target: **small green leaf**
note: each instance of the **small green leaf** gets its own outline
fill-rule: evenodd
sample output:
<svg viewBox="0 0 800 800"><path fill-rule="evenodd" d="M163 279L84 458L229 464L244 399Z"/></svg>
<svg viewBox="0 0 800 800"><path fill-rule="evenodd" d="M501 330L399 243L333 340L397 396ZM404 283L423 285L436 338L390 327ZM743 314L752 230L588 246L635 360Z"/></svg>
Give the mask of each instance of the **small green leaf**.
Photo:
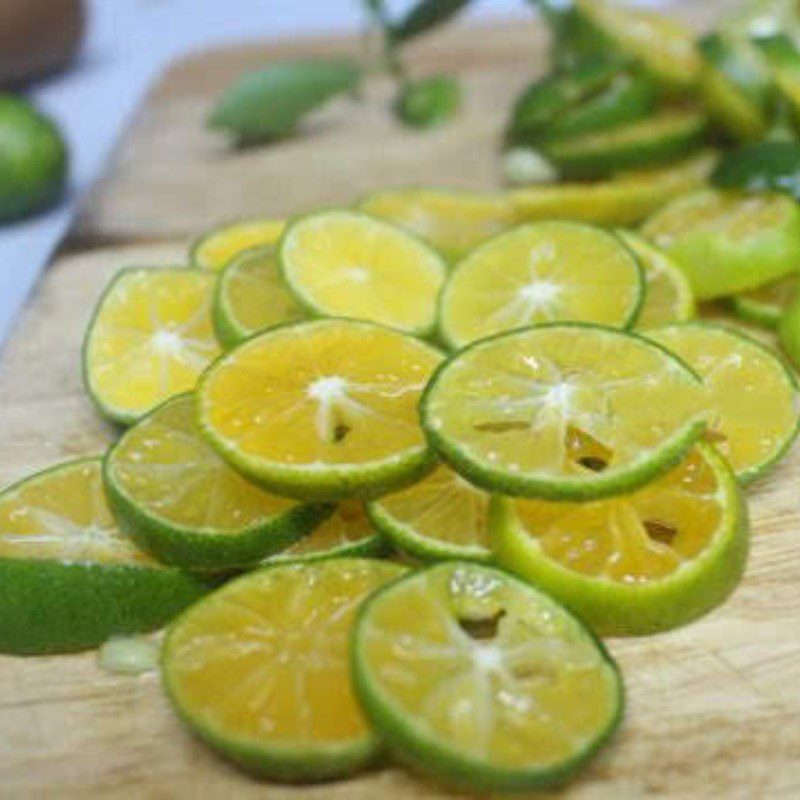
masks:
<svg viewBox="0 0 800 800"><path fill-rule="evenodd" d="M392 37L396 42L406 41L424 33L446 22L459 13L469 4L470 0L421 0L408 12L406 16L393 26Z"/></svg>
<svg viewBox="0 0 800 800"><path fill-rule="evenodd" d="M225 91L209 118L207 125L233 133L240 144L252 144L286 136L292 134L303 116L338 94L354 90L360 81L361 71L356 63L348 59L308 60L282 63L246 75Z"/></svg>
<svg viewBox="0 0 800 800"><path fill-rule="evenodd" d="M724 156L712 175L712 183L722 188L734 188L752 191L778 191L787 193L800 201L800 143L786 141L766 141L744 147Z"/></svg>
<svg viewBox="0 0 800 800"><path fill-rule="evenodd" d="M395 105L395 113L406 124L413 127L434 127L447 121L455 115L460 105L461 95L459 85L455 79L447 76L435 76L405 85Z"/></svg>

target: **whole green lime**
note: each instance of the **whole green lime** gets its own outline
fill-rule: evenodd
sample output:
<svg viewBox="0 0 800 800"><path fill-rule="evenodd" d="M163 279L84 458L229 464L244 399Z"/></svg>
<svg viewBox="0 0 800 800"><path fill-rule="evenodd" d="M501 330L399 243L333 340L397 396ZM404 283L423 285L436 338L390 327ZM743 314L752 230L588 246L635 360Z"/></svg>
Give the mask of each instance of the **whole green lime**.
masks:
<svg viewBox="0 0 800 800"><path fill-rule="evenodd" d="M55 124L47 117L20 98L9 94L0 94L0 222L26 216L52 203L61 193L65 179L67 167L67 152L65 144Z"/></svg>

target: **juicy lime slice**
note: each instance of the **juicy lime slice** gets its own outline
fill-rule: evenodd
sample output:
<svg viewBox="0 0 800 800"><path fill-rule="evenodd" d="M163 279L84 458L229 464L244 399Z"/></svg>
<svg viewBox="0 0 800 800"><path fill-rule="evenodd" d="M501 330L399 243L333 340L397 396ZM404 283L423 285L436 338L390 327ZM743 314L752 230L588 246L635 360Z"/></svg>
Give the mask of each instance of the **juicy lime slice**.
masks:
<svg viewBox="0 0 800 800"><path fill-rule="evenodd" d="M234 257L249 249L276 245L283 234L286 224L284 220L264 219L240 220L215 229L194 242L190 251L190 258L193 266L210 271L219 271L226 267Z"/></svg>
<svg viewBox="0 0 800 800"><path fill-rule="evenodd" d="M624 702L621 674L610 656L580 621L543 592L499 570L477 564L449 562L410 574L377 592L363 606L355 624L352 659L355 688L366 715L399 758L440 780L474 793L530 790L570 778L607 740L620 722Z"/></svg>
<svg viewBox="0 0 800 800"><path fill-rule="evenodd" d="M387 549L384 537L376 530L368 516L363 503L356 501L342 501L328 518L278 556L273 556L269 561L274 562L281 560L303 561L323 558L351 556L374 557L384 555Z"/></svg>
<svg viewBox="0 0 800 800"><path fill-rule="evenodd" d="M733 294L769 283L795 271L800 263L800 210L790 197L768 192L755 194L707 189L677 199L650 218L642 229L643 234L667 252L685 272L698 299L709 299Z"/></svg>
<svg viewBox="0 0 800 800"><path fill-rule="evenodd" d="M194 388L199 375L220 352L213 333L210 308L216 277L198 270L182 269L133 269L121 270L102 295L86 334L83 351L84 380L89 394L101 412L116 422L130 424L170 397Z"/></svg>
<svg viewBox="0 0 800 800"><path fill-rule="evenodd" d="M670 89L682 90L694 84L700 68L700 59L695 47L693 35L679 22L671 17L645 10L635 9L607 0L575 0L575 9L584 23L597 31L598 36L612 42L622 53L638 59L658 81Z"/></svg>
<svg viewBox="0 0 800 800"><path fill-rule="evenodd" d="M770 349L742 333L706 321L668 326L647 332L649 336L681 357L704 379L707 392L707 403L711 411L707 438L714 443L727 459L740 481L747 483L760 476L784 455L797 435L800 422L800 395L794 375Z"/></svg>
<svg viewBox="0 0 800 800"><path fill-rule="evenodd" d="M411 188L381 191L365 198L360 204L360 210L387 220L427 240L450 259L456 259L491 237L513 225L516 219L514 206L504 194L486 194L435 188Z"/></svg>
<svg viewBox="0 0 800 800"><path fill-rule="evenodd" d="M215 292L213 306L213 319L216 336L223 346L232 347L256 333L286 322L297 321L305 317L305 312L286 287L280 274L277 254L273 246L248 250L233 258L220 275Z"/></svg>
<svg viewBox="0 0 800 800"><path fill-rule="evenodd" d="M581 223L552 221L525 225L499 235L465 257L451 274L441 294L439 314L439 335L451 348L458 349L473 341L501 332L536 323L569 320L595 322L617 327L628 327L635 321L644 298L644 280L641 268L633 254L613 233Z"/></svg>
<svg viewBox="0 0 800 800"><path fill-rule="evenodd" d="M432 332L436 315L436 300L446 272L445 262L432 248L402 229L366 214L341 210L323 212L301 218L290 226L281 242L280 257L283 277L298 302L315 316L340 316L377 322L412 334L424 336Z"/></svg>
<svg viewBox="0 0 800 800"><path fill-rule="evenodd" d="M368 504L368 513L377 528L402 551L423 561L432 561L448 559L466 559L484 561L489 559L487 528L488 495L475 487L447 466L442 465L418 483L398 492L390 494Z"/></svg>
<svg viewBox="0 0 800 800"><path fill-rule="evenodd" d="M171 626L162 653L162 673L167 693L179 715L203 741L248 770L278 780L305 781L328 779L349 774L375 760L381 744L362 716L349 682L348 641L357 607L373 591L404 572L399 565L368 559L330 559L306 564L286 564L259 570L233 581L187 611Z"/></svg>
<svg viewBox="0 0 800 800"><path fill-rule="evenodd" d="M428 378L441 359L440 352L414 338L370 323L347 320L325 320L285 326L252 338L218 360L204 375L199 387L199 417L202 428L218 451L244 474L275 493L306 499L368 498L408 484L429 470L434 462L418 423L417 403Z"/></svg>
<svg viewBox="0 0 800 800"><path fill-rule="evenodd" d="M768 284L762 287L729 298L729 305L738 318L759 326L772 329L777 329L784 309L789 304L796 294L798 289L798 279L796 275L791 276Z"/></svg>
<svg viewBox="0 0 800 800"><path fill-rule="evenodd" d="M542 144L541 149L545 156L555 164L564 176L581 178L605 176L615 171L670 161L681 157L702 144L707 122L704 115L694 110L668 108L644 119L607 130L580 135Z"/></svg>
<svg viewBox="0 0 800 800"><path fill-rule="evenodd" d="M133 545L118 529L104 498L100 458L91 458L64 463L32 476L0 492L0 623L0 652L19 654L69 652L95 647L114 635L122 635L156 629L211 588L204 581L177 570L164 568Z"/></svg>
<svg viewBox="0 0 800 800"><path fill-rule="evenodd" d="M644 329L674 321L685 321L695 316L695 304L690 285L684 274L665 253L634 232L621 230L617 234L636 256L643 271L646 288L644 301L637 322L637 328Z"/></svg>
<svg viewBox="0 0 800 800"><path fill-rule="evenodd" d="M266 493L245 480L227 464L203 438L195 420L196 406L194 395L188 394L172 399L152 412L127 431L107 454L104 467L104 478L110 504L122 529L144 548L166 563L194 570L220 571L252 565L295 542L328 515L332 509L324 505L299 505L294 501Z"/></svg>
<svg viewBox="0 0 800 800"><path fill-rule="evenodd" d="M610 635L643 635L673 628L703 615L724 601L737 585L744 569L748 546L747 510L735 479L725 461L707 444L700 443L670 472L633 493L591 503L558 503L493 496L490 515L492 543L498 562L555 596L599 632Z"/></svg>
<svg viewBox="0 0 800 800"><path fill-rule="evenodd" d="M480 341L453 356L438 369L425 391L421 404L422 423L432 445L458 472L485 489L517 495L557 499L584 500L630 491L673 466L705 430L704 392L699 378L677 357L637 335L595 325L562 323L540 325Z"/></svg>
<svg viewBox="0 0 800 800"><path fill-rule="evenodd" d="M545 219L569 219L611 226L637 224L675 198L699 188L704 184L716 161L716 156L709 150L680 162L660 167L619 174L615 179L593 183L568 183L513 190L506 195L516 209L516 215L520 221L535 221Z"/></svg>

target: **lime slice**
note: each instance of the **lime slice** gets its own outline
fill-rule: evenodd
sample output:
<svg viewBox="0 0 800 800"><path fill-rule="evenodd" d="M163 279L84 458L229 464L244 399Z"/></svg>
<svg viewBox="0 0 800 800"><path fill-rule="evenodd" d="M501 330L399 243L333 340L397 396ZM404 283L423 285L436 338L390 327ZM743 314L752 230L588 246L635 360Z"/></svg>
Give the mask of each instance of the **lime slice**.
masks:
<svg viewBox="0 0 800 800"><path fill-rule="evenodd" d="M194 388L199 375L220 352L213 333L210 309L216 277L196 270L182 269L132 269L121 270L106 289L98 304L84 340L83 355L84 379L89 395L102 413L116 422L130 424L170 397Z"/></svg>
<svg viewBox="0 0 800 800"><path fill-rule="evenodd" d="M796 270L800 260L800 210L790 197L768 192L755 194L707 189L677 199L648 220L642 230L643 234L667 252L685 272L698 299L709 299L733 294L761 286L783 277Z"/></svg>
<svg viewBox="0 0 800 800"><path fill-rule="evenodd" d="M349 683L348 640L357 606L374 590L403 573L399 565L368 559L330 559L307 564L281 565L257 571L232 582L186 612L171 626L163 649L162 674L167 693L179 715L203 741L249 771L277 780L310 781L345 776L371 763L380 752L380 743L362 716Z"/></svg>
<svg viewBox="0 0 800 800"><path fill-rule="evenodd" d="M205 434L222 455L244 474L277 494L304 499L370 498L412 482L432 468L433 460L418 423L417 403L427 380L442 357L438 351L416 339L370 323L345 320L326 320L288 325L254 337L219 359L205 374L199 388L199 419Z"/></svg>
<svg viewBox="0 0 800 800"><path fill-rule="evenodd" d="M367 515L364 504L357 501L342 501L331 515L311 532L293 544L282 553L269 559L270 563L281 560L304 561L335 557L375 557L385 555L387 550L386 540L375 528Z"/></svg>
<svg viewBox="0 0 800 800"><path fill-rule="evenodd" d="M384 533L389 540L405 553L422 561L433 561L451 559L463 559L486 561L490 558L488 546L487 525L488 495L475 487L447 466L439 465L436 470L416 484L398 492L390 494L368 504L368 513L375 526Z"/></svg>
<svg viewBox="0 0 800 800"><path fill-rule="evenodd" d="M355 688L367 717L398 756L436 779L473 793L523 791L561 782L573 775L605 743L619 723L624 707L621 673L605 649L579 621L547 595L501 571L478 564L449 562L407 575L373 595L362 608L355 625L351 656Z"/></svg>
<svg viewBox="0 0 800 800"><path fill-rule="evenodd" d="M422 397L421 420L432 445L457 471L479 486L508 494L556 499L585 500L630 491L672 467L700 436L705 428L703 387L698 377L677 357L637 335L595 325L562 323L540 325L479 341L452 357L437 370Z"/></svg>
<svg viewBox="0 0 800 800"><path fill-rule="evenodd" d="M210 589L210 584L177 570L164 568L138 549L118 530L104 497L100 458L90 458L70 462L45 470L5 489L0 495L0 629L0 653L37 654L78 651L98 646L110 637L156 629Z"/></svg>
<svg viewBox="0 0 800 800"><path fill-rule="evenodd" d="M280 254L282 274L289 288L299 303L315 316L339 316L374 321L421 337L431 333L435 325L436 300L446 272L446 264L435 250L404 230L371 216L356 212L338 210L323 212L301 218L290 226L282 240Z"/></svg>
<svg viewBox="0 0 800 800"><path fill-rule="evenodd" d="M553 162L565 176L582 178L605 176L615 171L654 164L677 159L702 145L707 122L704 115L692 109L667 108L648 118L610 129L544 143L540 147L545 156Z"/></svg>
<svg viewBox="0 0 800 800"><path fill-rule="evenodd" d="M704 380L711 414L707 436L728 460L740 481L747 483L762 475L784 455L797 435L800 422L800 396L795 376L770 349L741 332L706 322L695 322L668 326L647 332L649 336L685 360Z"/></svg>
<svg viewBox="0 0 800 800"><path fill-rule="evenodd" d="M634 324L644 298L645 285L642 271L634 255L613 233L581 223L552 221L525 225L499 235L465 257L451 274L441 294L439 314L439 335L450 348L458 349L473 341L501 332L536 323L569 320L595 322L617 327L627 327Z"/></svg>
<svg viewBox="0 0 800 800"><path fill-rule="evenodd" d="M645 10L635 9L607 0L575 0L575 10L585 25L596 30L598 37L611 41L622 53L638 59L660 83L671 90L684 90L695 83L700 67L700 59L695 47L693 35L678 21L670 17Z"/></svg>
<svg viewBox="0 0 800 800"><path fill-rule="evenodd" d="M637 328L644 329L674 321L680 322L688 320L695 316L695 304L690 285L684 274L665 253L634 232L620 230L616 232L634 254L643 270L646 288L644 301L637 322Z"/></svg>
<svg viewBox="0 0 800 800"><path fill-rule="evenodd" d="M326 505L299 505L293 501L266 493L246 481L220 458L202 436L195 420L195 395L188 394L169 400L129 429L109 451L104 464L104 478L110 504L122 529L144 548L165 563L193 570L221 571L252 565L296 541L332 512Z"/></svg>
<svg viewBox="0 0 800 800"><path fill-rule="evenodd" d="M224 347L233 347L256 333L286 322L297 321L305 317L305 312L286 287L280 274L277 254L273 246L248 250L232 258L229 264L222 272L218 281L213 302L213 319L216 336Z"/></svg>
<svg viewBox="0 0 800 800"><path fill-rule="evenodd" d="M514 205L519 221L536 221L544 219L569 219L611 226L637 224L675 198L699 188L704 184L716 161L716 156L709 150L680 162L660 167L621 174L614 179L593 183L568 183L515 190L507 193L509 201Z"/></svg>
<svg viewBox="0 0 800 800"><path fill-rule="evenodd" d="M490 515L492 542L498 561L559 599L599 632L610 635L645 635L676 627L699 617L723 602L738 584L744 569L748 546L747 510L735 479L725 461L707 444L700 443L670 472L633 493L593 503L561 503L493 497Z"/></svg>
<svg viewBox="0 0 800 800"><path fill-rule="evenodd" d="M729 306L736 316L746 321L765 328L777 329L784 309L791 301L798 289L798 279L796 275L791 276L768 284L762 287L729 298Z"/></svg>
<svg viewBox="0 0 800 800"><path fill-rule="evenodd" d="M703 61L698 87L707 111L714 121L735 139L741 141L753 141L761 139L767 132L769 124L768 113L769 81L764 69L749 44L733 40L718 33L712 33L701 38L698 45Z"/></svg>
<svg viewBox="0 0 800 800"><path fill-rule="evenodd" d="M266 219L251 219L234 222L215 229L195 241L190 250L190 259L193 266L210 271L219 271L226 267L234 257L249 249L276 245L280 239L286 226L286 222L282 220Z"/></svg>
<svg viewBox="0 0 800 800"><path fill-rule="evenodd" d="M783 349L790 358L796 367L800 368L800 293L787 305L781 316L778 326L778 338Z"/></svg>
<svg viewBox="0 0 800 800"><path fill-rule="evenodd" d="M411 188L382 191L366 197L359 206L362 211L387 220L427 240L450 259L457 259L482 242L513 225L516 220L514 207L507 197L501 194L482 194L463 191L433 188Z"/></svg>

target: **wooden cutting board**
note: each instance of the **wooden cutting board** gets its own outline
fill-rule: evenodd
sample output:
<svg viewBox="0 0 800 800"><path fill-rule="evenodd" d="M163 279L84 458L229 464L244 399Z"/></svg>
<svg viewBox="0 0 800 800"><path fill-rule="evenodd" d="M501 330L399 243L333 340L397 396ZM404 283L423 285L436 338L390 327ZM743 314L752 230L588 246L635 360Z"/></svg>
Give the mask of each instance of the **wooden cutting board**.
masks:
<svg viewBox="0 0 800 800"><path fill-rule="evenodd" d="M381 108L387 87L371 87L364 112L344 103L321 114L304 136L273 149L230 153L199 125L215 92L241 70L290 53L338 52L350 45L343 41L263 45L208 53L175 66L155 89L86 210L71 249L102 241L135 241L188 235L223 219L250 214L285 214L315 205L347 201L362 192L387 183L437 182L449 185L494 186L494 146L509 99L542 59L543 36L531 24L448 31L419 46L415 63L421 71L463 69L468 83L468 104L460 122L438 133L416 134L396 130ZM625 672L629 696L627 718L618 738L564 794L579 798L674 797L800 797L800 511L796 486L800 483L800 454L796 453L765 483L752 489L753 552L745 582L723 609L684 629L657 637L609 642ZM239 773L190 738L169 710L153 673L134 678L107 675L97 667L94 653L53 658L0 658L0 798L13 797L203 797L325 798L329 800L358 800L441 797L450 795L389 766L346 782L316 787L288 787L259 783ZM187 244L183 238L172 243L77 252L57 260L45 277L0 360L0 485L61 459L101 452L114 434L96 415L80 387L79 347L92 306L108 278L121 266L181 262ZM706 3L691 10L698 24L711 13Z"/></svg>

